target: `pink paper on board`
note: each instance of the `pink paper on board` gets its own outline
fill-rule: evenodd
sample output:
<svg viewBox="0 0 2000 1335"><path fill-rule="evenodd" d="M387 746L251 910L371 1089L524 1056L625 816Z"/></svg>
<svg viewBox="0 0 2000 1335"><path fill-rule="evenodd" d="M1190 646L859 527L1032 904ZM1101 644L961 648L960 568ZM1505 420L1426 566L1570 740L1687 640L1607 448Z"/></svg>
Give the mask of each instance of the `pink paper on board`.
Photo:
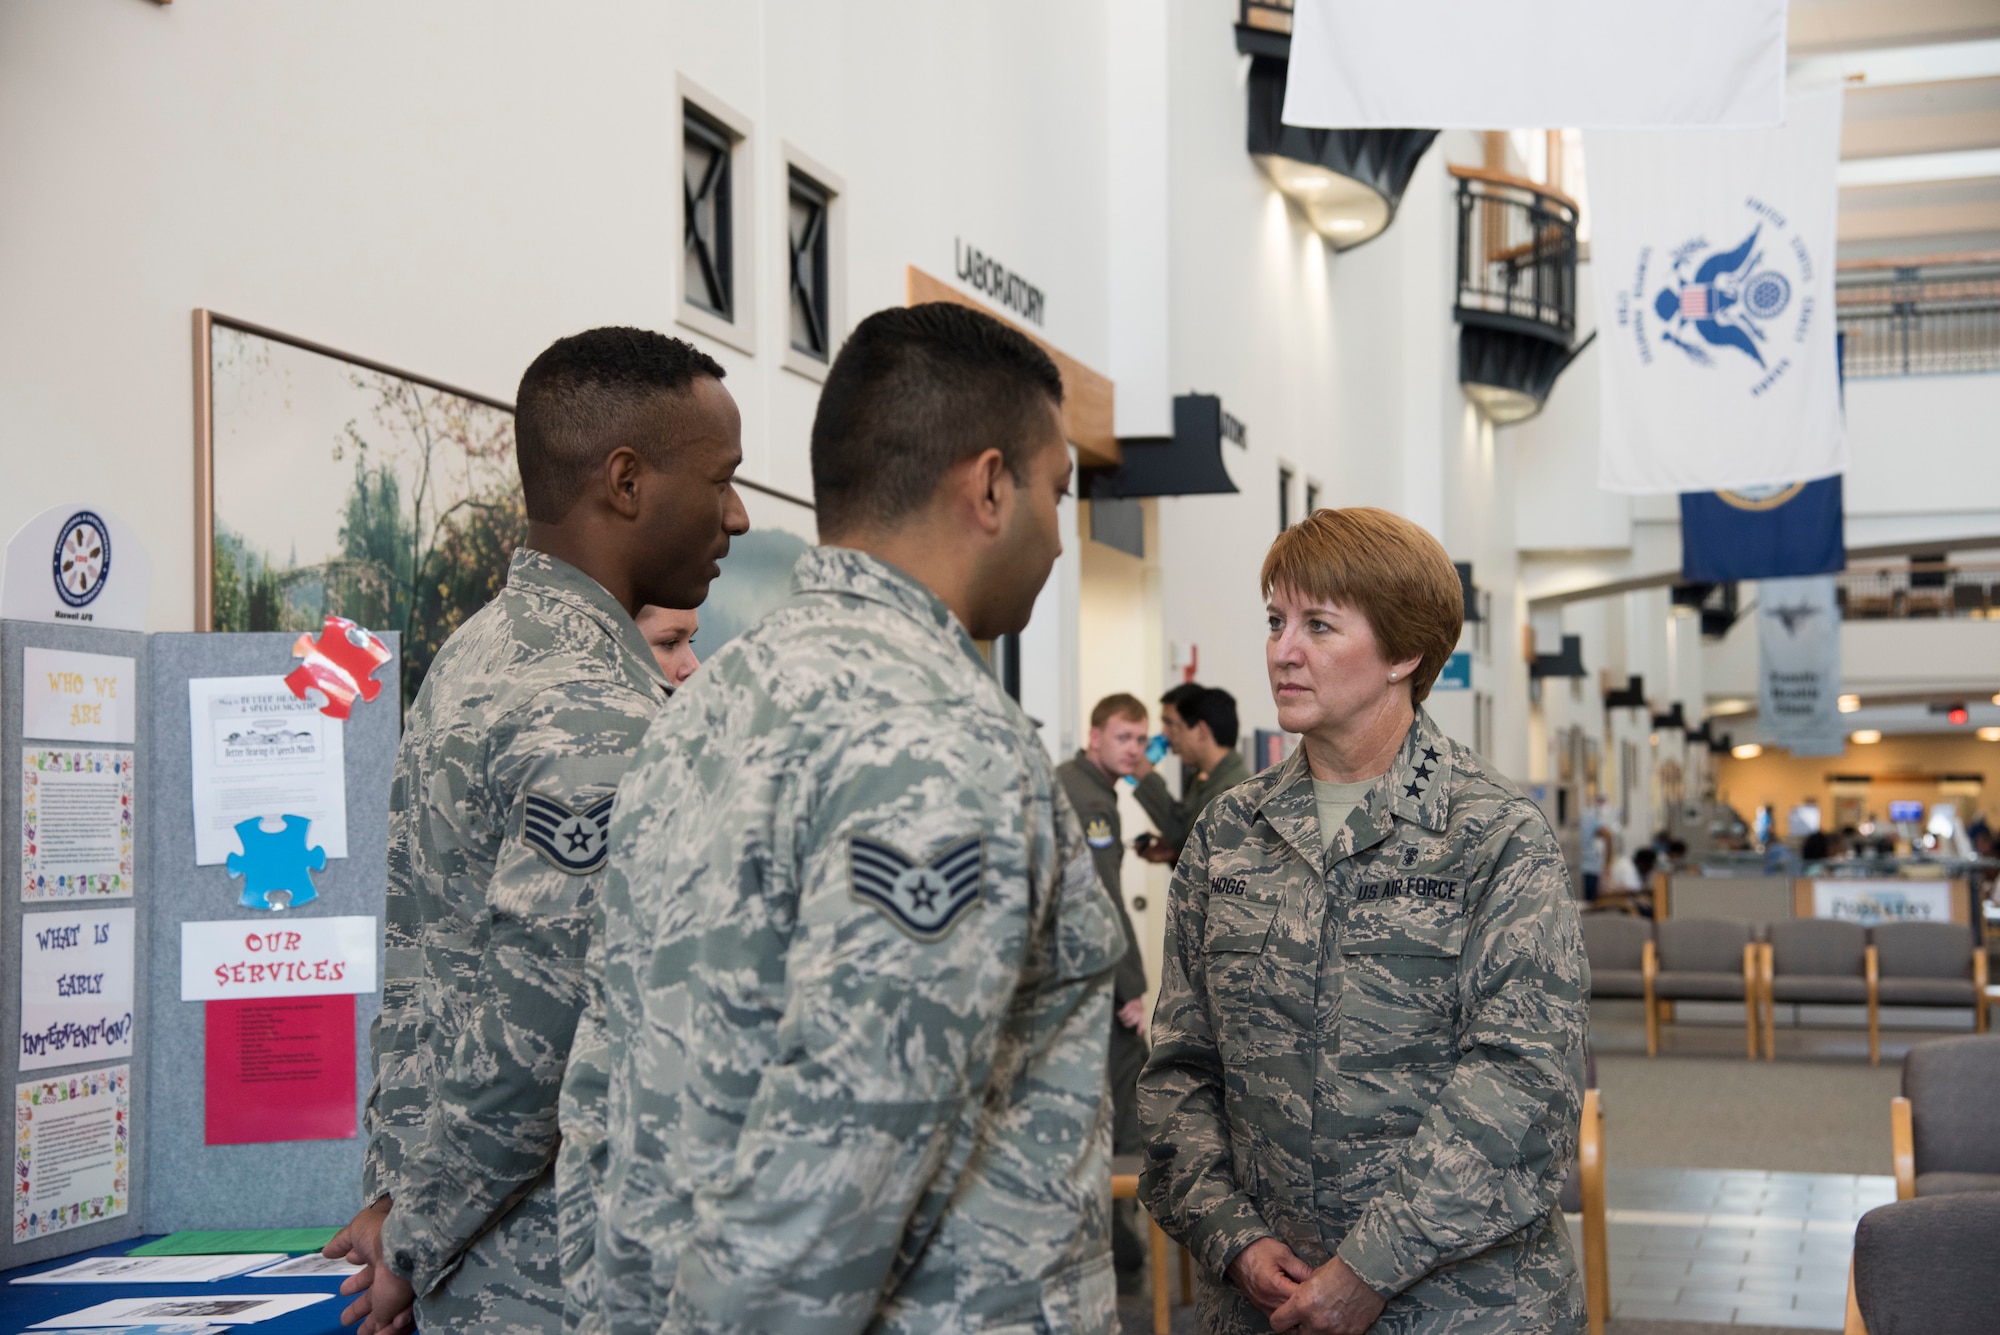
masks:
<svg viewBox="0 0 2000 1335"><path fill-rule="evenodd" d="M206 1046L205 1144L213 1145L344 1139L356 1136L356 1045L353 994L206 1001Z"/></svg>

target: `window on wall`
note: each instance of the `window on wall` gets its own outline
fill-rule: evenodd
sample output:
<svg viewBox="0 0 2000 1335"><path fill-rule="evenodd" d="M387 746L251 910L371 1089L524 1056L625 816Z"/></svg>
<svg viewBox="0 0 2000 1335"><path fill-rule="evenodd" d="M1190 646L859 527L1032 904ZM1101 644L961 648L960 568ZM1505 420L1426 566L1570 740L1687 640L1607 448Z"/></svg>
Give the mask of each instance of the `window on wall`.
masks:
<svg viewBox="0 0 2000 1335"><path fill-rule="evenodd" d="M1309 517L1320 507L1321 487L1318 482L1310 479L1305 483L1304 506L1301 517Z"/></svg>
<svg viewBox="0 0 2000 1335"><path fill-rule="evenodd" d="M726 321L734 321L736 309L735 285L733 134L717 120L690 103L684 104L683 128L684 292L688 304Z"/></svg>
<svg viewBox="0 0 2000 1335"><path fill-rule="evenodd" d="M788 251L789 267L790 347L797 353L823 363L831 358L831 338L829 262L829 226L832 191L794 167L789 169Z"/></svg>
<svg viewBox="0 0 2000 1335"><path fill-rule="evenodd" d="M1280 464L1278 472L1278 528L1281 533L1290 527L1293 521L1293 517L1295 474L1293 468Z"/></svg>

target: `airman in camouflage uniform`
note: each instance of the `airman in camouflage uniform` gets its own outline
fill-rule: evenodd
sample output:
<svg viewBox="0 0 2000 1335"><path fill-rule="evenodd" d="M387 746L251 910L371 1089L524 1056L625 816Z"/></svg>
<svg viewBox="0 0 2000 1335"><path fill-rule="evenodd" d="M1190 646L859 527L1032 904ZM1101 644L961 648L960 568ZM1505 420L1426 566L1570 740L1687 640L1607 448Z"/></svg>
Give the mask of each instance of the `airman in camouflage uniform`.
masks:
<svg viewBox="0 0 2000 1335"><path fill-rule="evenodd" d="M523 547L513 557L505 590L454 634L437 656L409 713L390 798L389 882L383 1010L372 1037L376 1075L367 1103L364 1199L394 1199L382 1228L382 1252L415 1290L422 1330L501 1332L554 1330L563 1313L552 1166L557 1146L557 1095L583 994L590 914L604 863L611 799L642 737L665 700L665 679L629 614L589 576L560 560Z"/></svg>
<svg viewBox="0 0 2000 1335"><path fill-rule="evenodd" d="M606 1148L595 1267L612 1332L931 1335L986 1330L1100 1335L1114 1327L1114 1286L1107 1240L1109 1111L1104 1092L1112 974L1126 941L1032 723L1003 691L951 610L919 581L859 550L820 546L799 559L790 601L712 658L653 726L619 792L604 901Z"/></svg>
<svg viewBox="0 0 2000 1335"><path fill-rule="evenodd" d="M1584 1323L1581 1282L1556 1197L1575 1155L1584 1059L1588 974L1561 856L1541 811L1419 712L1399 756L1329 841L1322 839L1305 751L1217 799L1198 824L1174 876L1151 1059L1140 1081L1140 1115L1150 1142L1140 1193L1164 1228L1190 1248L1201 1268L1200 1328L1211 1335L1268 1331L1268 1320L1222 1276L1246 1246L1273 1236L1313 1268L1336 1256L1389 1303L1372 1330L1391 1335L1579 1331Z"/></svg>

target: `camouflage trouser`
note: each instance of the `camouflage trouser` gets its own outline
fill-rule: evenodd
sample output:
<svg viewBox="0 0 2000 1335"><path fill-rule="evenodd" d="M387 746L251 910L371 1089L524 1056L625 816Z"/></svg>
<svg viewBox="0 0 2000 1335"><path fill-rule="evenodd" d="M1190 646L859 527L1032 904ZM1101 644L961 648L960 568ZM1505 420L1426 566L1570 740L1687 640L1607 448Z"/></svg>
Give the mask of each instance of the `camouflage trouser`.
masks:
<svg viewBox="0 0 2000 1335"><path fill-rule="evenodd" d="M456 1270L432 1292L417 1301L418 1328L425 1335L561 1335L564 1299L552 1186L545 1182L467 1248Z"/></svg>

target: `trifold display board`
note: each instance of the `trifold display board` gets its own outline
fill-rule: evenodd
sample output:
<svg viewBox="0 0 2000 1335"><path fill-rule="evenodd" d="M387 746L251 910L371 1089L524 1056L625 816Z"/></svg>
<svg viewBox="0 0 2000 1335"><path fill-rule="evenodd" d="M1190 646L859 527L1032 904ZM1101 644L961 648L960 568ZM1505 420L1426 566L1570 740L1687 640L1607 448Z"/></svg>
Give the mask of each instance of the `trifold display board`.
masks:
<svg viewBox="0 0 2000 1335"><path fill-rule="evenodd" d="M150 635L20 621L0 621L0 742L12 772L0 786L12 881L0 919L0 1023L5 1027L5 1086L16 1102L14 1209L0 1237L0 1270L154 1231L336 1225L358 1206L369 1025L379 1010L388 792L399 733L396 650L374 675L384 689L341 721L294 697L280 680L299 666L293 633Z"/></svg>

